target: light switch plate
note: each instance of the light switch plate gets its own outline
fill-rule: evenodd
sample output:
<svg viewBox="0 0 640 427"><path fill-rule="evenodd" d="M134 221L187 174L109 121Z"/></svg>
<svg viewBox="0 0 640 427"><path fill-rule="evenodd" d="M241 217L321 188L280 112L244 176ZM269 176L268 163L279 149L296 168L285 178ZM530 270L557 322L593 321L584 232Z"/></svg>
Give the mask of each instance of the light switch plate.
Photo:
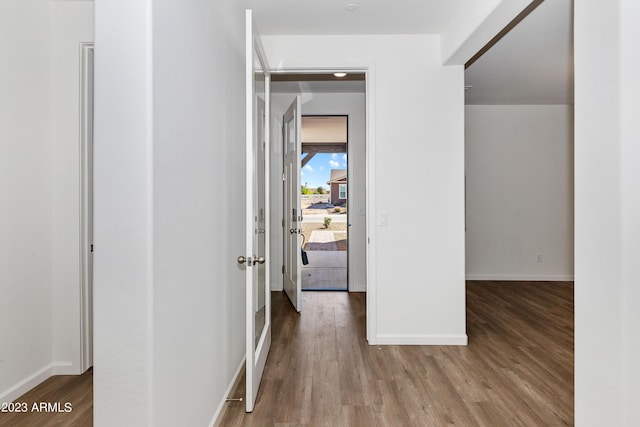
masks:
<svg viewBox="0 0 640 427"><path fill-rule="evenodd" d="M388 222L389 220L388 216L388 212L384 211L380 211L379 214L379 225L382 226L388 226Z"/></svg>

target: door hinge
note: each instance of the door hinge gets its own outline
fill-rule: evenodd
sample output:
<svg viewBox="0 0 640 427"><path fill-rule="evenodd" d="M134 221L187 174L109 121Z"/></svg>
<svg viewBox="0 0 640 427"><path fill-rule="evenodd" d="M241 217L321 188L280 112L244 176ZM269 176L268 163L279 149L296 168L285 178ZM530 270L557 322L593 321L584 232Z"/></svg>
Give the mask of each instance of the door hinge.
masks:
<svg viewBox="0 0 640 427"><path fill-rule="evenodd" d="M283 171L282 177L282 181L285 182L286 180L285 174Z"/></svg>
<svg viewBox="0 0 640 427"><path fill-rule="evenodd" d="M94 245L92 244L90 244L90 252L93 253L94 251Z"/></svg>
<svg viewBox="0 0 640 427"><path fill-rule="evenodd" d="M284 217L281 221L282 225L283 228L285 226L285 222Z"/></svg>
<svg viewBox="0 0 640 427"><path fill-rule="evenodd" d="M285 272L285 267L286 266L282 265L282 274L286 273Z"/></svg>

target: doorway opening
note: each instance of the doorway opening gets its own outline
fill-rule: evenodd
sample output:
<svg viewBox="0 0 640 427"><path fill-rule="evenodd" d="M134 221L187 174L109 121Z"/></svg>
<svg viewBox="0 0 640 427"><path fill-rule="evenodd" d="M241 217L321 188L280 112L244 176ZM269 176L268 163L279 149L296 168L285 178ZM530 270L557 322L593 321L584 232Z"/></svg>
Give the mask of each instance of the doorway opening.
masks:
<svg viewBox="0 0 640 427"><path fill-rule="evenodd" d="M303 115L302 120L301 188L302 230L302 248L304 255L301 276L302 291L348 291L348 149L348 115Z"/></svg>
<svg viewBox="0 0 640 427"><path fill-rule="evenodd" d="M305 251L308 264L300 266L300 290L311 291L365 291L367 258L366 228L366 87L365 72L349 72L345 77L337 77L332 73L273 73L271 85L273 120L273 138L283 139L281 133L282 123L276 123L297 95L301 100L301 146L299 156L299 180L300 215L298 252ZM288 226L285 203L274 198L272 206L281 205L284 227L282 241L286 241L293 227ZM286 147L282 146L280 151L272 159L273 171L277 162L284 162ZM288 271L285 260L282 271Z"/></svg>

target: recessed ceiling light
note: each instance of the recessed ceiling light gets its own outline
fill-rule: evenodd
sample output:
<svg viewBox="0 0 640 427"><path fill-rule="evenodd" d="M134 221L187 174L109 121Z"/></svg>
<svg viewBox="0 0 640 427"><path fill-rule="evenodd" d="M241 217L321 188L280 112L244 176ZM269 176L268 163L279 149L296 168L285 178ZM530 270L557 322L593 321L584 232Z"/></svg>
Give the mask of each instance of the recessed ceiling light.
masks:
<svg viewBox="0 0 640 427"><path fill-rule="evenodd" d="M359 5L356 3L348 3L346 6L346 10L352 12L358 9Z"/></svg>
<svg viewBox="0 0 640 427"><path fill-rule="evenodd" d="M348 74L344 72L337 72L332 74L337 78L343 78Z"/></svg>

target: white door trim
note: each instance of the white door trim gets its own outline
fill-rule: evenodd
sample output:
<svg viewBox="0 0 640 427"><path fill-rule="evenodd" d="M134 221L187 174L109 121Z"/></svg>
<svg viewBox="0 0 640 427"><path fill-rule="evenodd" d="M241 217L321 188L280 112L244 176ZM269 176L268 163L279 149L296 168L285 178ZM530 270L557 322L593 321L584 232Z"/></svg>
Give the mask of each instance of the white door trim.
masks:
<svg viewBox="0 0 640 427"><path fill-rule="evenodd" d="M93 64L94 43L80 43L80 52L80 158L81 171L80 177L80 293L81 320L80 325L80 368L83 373L93 365L93 295L92 268L90 262L90 254L92 242L92 229L91 229L93 210L90 203L93 198L92 178L93 172L92 164L93 144Z"/></svg>
<svg viewBox="0 0 640 427"><path fill-rule="evenodd" d="M355 72L364 72L366 76L365 112L366 130L366 182L365 186L366 204L366 237L367 241L366 250L366 307L367 339L370 345L376 344L377 328L377 279L376 264L377 244L375 223L376 213L376 176L375 172L376 160L375 125L375 80L375 61L368 59L338 60L333 62L320 64L309 61L283 61L276 67L271 69L271 74L288 73L330 73L338 71Z"/></svg>

